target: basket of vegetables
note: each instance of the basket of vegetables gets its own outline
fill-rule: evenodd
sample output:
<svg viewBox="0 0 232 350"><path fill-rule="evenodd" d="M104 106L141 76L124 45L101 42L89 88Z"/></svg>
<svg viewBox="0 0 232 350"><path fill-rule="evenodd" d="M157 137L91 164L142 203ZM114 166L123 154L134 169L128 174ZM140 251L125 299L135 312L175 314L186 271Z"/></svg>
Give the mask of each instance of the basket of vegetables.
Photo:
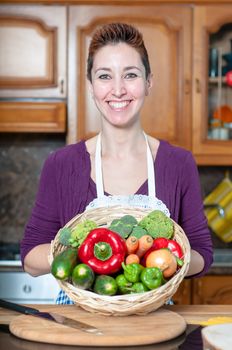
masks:
<svg viewBox="0 0 232 350"><path fill-rule="evenodd" d="M133 314L146 314L157 309L162 306L174 295L187 272L190 260L190 246L187 238L182 228L170 218L161 211L135 208L125 208L117 206L109 208L97 208L89 210L75 217L59 230L55 238L51 243L51 272L57 280L60 286L77 305L88 311L106 315L125 316Z"/></svg>

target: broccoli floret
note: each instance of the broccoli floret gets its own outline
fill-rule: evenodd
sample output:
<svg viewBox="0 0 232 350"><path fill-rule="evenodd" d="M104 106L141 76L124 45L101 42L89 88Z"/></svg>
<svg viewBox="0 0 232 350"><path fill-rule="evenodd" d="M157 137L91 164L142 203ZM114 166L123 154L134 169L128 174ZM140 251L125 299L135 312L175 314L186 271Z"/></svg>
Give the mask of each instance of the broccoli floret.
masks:
<svg viewBox="0 0 232 350"><path fill-rule="evenodd" d="M164 237L168 239L172 238L174 230L174 226L172 220L169 218L162 212L158 210L154 210L154 211L150 213L146 216L139 222L139 226L147 230L148 234L152 236L154 238L160 237Z"/></svg>
<svg viewBox="0 0 232 350"><path fill-rule="evenodd" d="M137 224L137 220L131 215L125 215L121 217L112 221L109 227L109 229L119 234L121 237L126 238L129 236L132 231L133 227Z"/></svg>
<svg viewBox="0 0 232 350"><path fill-rule="evenodd" d="M97 228L97 224L94 221L90 220L85 220L85 221L78 223L73 230L72 229L71 236L69 241L71 245L71 246L76 247L80 246L87 236L90 231L96 228Z"/></svg>
<svg viewBox="0 0 232 350"><path fill-rule="evenodd" d="M140 238L143 236L148 234L148 232L143 228L142 227L137 225L138 226L134 226L130 235L131 236L133 236L139 239Z"/></svg>
<svg viewBox="0 0 232 350"><path fill-rule="evenodd" d="M128 237L132 230L133 226L134 225L124 223L121 219L114 219L111 223L109 227L109 229L119 234L121 237L126 238Z"/></svg>
<svg viewBox="0 0 232 350"><path fill-rule="evenodd" d="M120 218L120 219L123 223L133 225L133 226L137 224L137 220L134 216L130 215L125 215Z"/></svg>
<svg viewBox="0 0 232 350"><path fill-rule="evenodd" d="M65 227L61 229L60 228L59 238L58 236L59 243L63 244L65 246L70 246L70 241L69 241L71 237L71 229L66 227Z"/></svg>

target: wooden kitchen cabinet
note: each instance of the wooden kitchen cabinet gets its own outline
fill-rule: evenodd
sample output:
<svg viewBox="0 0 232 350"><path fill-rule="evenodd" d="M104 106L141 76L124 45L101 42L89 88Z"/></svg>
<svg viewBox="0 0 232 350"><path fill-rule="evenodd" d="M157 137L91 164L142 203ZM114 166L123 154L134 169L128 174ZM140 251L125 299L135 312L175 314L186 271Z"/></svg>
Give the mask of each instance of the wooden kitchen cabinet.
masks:
<svg viewBox="0 0 232 350"><path fill-rule="evenodd" d="M191 305L189 304L198 305L206 304L219 305L225 305L232 304L232 275L222 275L207 275L203 277L190 279L184 279L178 288L177 292L173 295L172 299L174 304L181 305Z"/></svg>
<svg viewBox="0 0 232 350"><path fill-rule="evenodd" d="M63 102L17 102L13 101L9 102L4 102L0 101L0 132L39 132L62 133L66 131L66 104Z"/></svg>
<svg viewBox="0 0 232 350"><path fill-rule="evenodd" d="M197 279L193 279L192 292L192 304L232 304L232 275L208 275Z"/></svg>
<svg viewBox="0 0 232 350"><path fill-rule="evenodd" d="M86 78L86 64L88 45L92 34L99 25L114 21L123 21L135 25L142 31L150 57L151 68L154 74L154 82L151 94L145 103L142 115L142 123L146 132L155 137L167 140L174 144L190 149L191 145L191 58L192 48L191 44L192 32L192 8L187 5L147 5L133 6L129 5L116 6L96 5L78 5L69 7L69 73L70 77L68 91L69 116L68 125L68 142L71 143L77 140L90 137L99 132L99 114L89 93Z"/></svg>
<svg viewBox="0 0 232 350"><path fill-rule="evenodd" d="M65 6L27 6L23 5L13 6L8 6L0 5L0 50L1 54L0 65L0 132L66 132L66 91L67 71L66 67L67 53L67 25L67 10Z"/></svg>
<svg viewBox="0 0 232 350"><path fill-rule="evenodd" d="M66 60L67 54L66 47L67 43L66 36L67 30L66 26L67 16L65 6L26 6L20 5L16 6L4 5L0 5L0 50L1 54L0 65L0 98L64 98L66 95Z"/></svg>
<svg viewBox="0 0 232 350"><path fill-rule="evenodd" d="M173 295L172 299L175 305L189 305L191 304L192 290L192 286L191 282L193 282L189 279L184 279L179 286L177 292Z"/></svg>
<svg viewBox="0 0 232 350"><path fill-rule="evenodd" d="M232 38L232 5L224 4L208 5L202 6L195 6L194 11L193 62L194 74L193 83L193 122L192 137L193 143L192 150L198 164L203 165L232 165L232 136L222 140L216 140L208 137L208 132L209 124L208 118L211 112L210 110L210 89L212 88L209 83L209 78L208 74L209 68L209 58L210 36L220 31L221 28L226 25L226 29L228 33L227 37ZM218 108L226 102L232 109L232 87L228 87L224 82L225 78L215 77L215 83L219 83L218 90L218 94L216 103ZM222 50L225 43L221 37L221 42ZM228 52L231 47L227 47ZM227 98L225 101L225 94Z"/></svg>
<svg viewBox="0 0 232 350"><path fill-rule="evenodd" d="M91 36L97 26L113 21L124 21L135 25L142 31L150 58L151 67L154 75L154 82L151 94L146 100L142 116L142 123L146 132L155 137L163 139L192 151L198 165L232 165L232 136L227 139L217 140L208 137L210 106L210 90L214 86L209 84L209 58L210 38L224 26L230 26L232 39L232 0L226 0L219 4L214 0L206 0L203 5L200 1L174 1L168 2L155 0L149 1L136 1L133 5L128 1L102 1L99 5L98 1L60 1L58 6L56 2L47 0L41 1L45 5L39 5L33 0L27 0L16 6L13 1L5 1L8 5L0 5L0 48L1 52L0 69L0 97L2 101L9 102L13 99L52 99L67 103L67 143L72 143L92 136L99 131L99 114L89 93L86 78L86 63L88 47ZM232 101L232 88L230 88L230 96ZM225 94L223 81L222 94ZM17 32L17 37L12 33ZM232 135L232 123L230 133Z"/></svg>

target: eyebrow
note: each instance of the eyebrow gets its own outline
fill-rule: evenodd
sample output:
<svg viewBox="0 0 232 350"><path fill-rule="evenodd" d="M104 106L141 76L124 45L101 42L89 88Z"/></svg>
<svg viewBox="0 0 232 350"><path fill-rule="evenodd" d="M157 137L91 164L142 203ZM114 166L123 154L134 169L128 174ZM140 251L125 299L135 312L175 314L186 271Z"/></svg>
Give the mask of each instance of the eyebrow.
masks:
<svg viewBox="0 0 232 350"><path fill-rule="evenodd" d="M124 71L131 70L131 69L135 69L141 71L141 69L139 67L135 66L127 66L129 67L125 67Z"/></svg>
<svg viewBox="0 0 232 350"><path fill-rule="evenodd" d="M141 69L136 66L128 66L124 68L123 71L127 71L133 69L135 69L141 71ZM97 68L95 71L96 74L98 71L105 71L110 72L111 70L110 68L104 67L99 67L101 68Z"/></svg>

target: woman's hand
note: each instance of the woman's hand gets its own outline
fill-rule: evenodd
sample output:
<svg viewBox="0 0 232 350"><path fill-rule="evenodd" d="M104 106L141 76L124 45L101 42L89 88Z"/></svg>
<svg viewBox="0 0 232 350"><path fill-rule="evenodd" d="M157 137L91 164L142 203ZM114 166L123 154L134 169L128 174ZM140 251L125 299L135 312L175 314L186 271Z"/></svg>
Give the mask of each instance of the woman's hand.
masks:
<svg viewBox="0 0 232 350"><path fill-rule="evenodd" d="M189 269L186 275L187 276L191 276L199 273L203 270L204 266L204 260L202 256L196 251L195 250L191 250L190 255L190 260Z"/></svg>

